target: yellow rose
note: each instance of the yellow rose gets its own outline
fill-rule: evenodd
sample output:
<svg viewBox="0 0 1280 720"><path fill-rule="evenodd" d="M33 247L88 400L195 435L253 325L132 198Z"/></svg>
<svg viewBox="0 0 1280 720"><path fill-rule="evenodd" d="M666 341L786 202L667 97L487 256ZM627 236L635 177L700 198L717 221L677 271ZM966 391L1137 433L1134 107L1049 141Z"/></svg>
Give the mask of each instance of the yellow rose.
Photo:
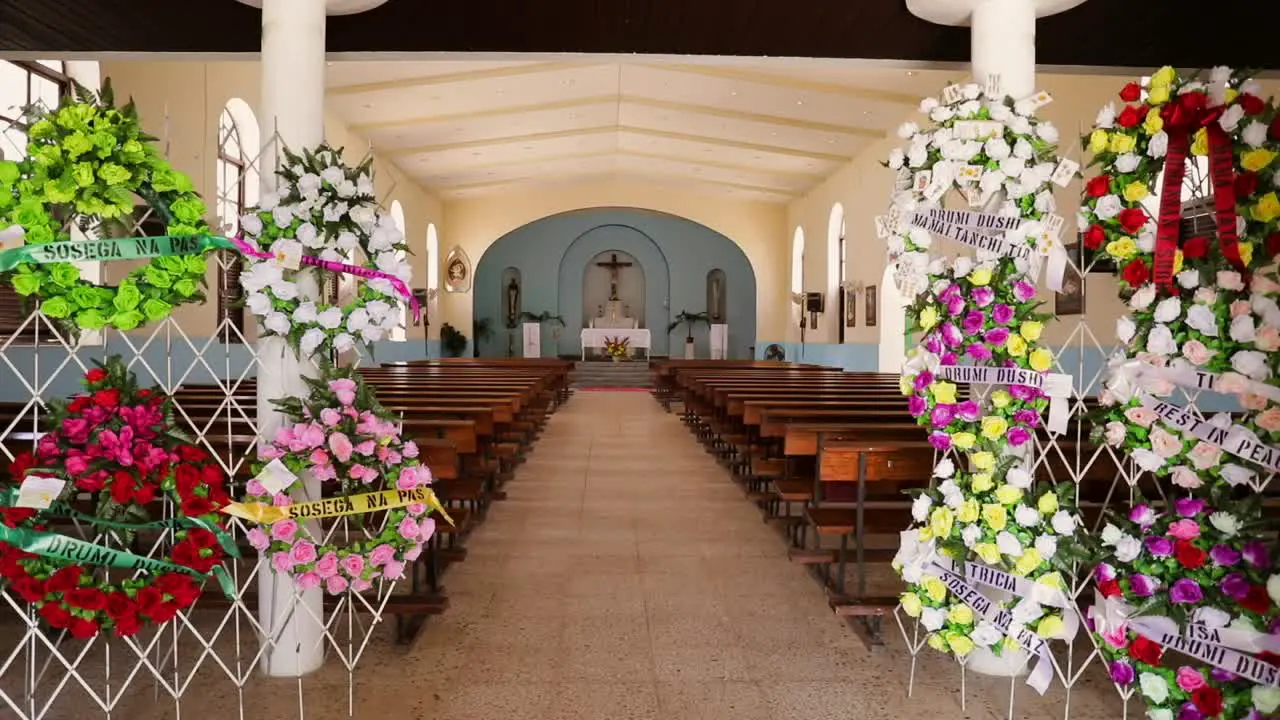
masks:
<svg viewBox="0 0 1280 720"><path fill-rule="evenodd" d="M1242 242L1238 244L1241 261L1247 266L1251 263L1254 247L1252 243Z"/></svg>
<svg viewBox="0 0 1280 720"><path fill-rule="evenodd" d="M1043 330L1043 323L1036 321L1024 321L1020 327L1019 333L1027 340L1032 342L1036 341L1041 337Z"/></svg>
<svg viewBox="0 0 1280 720"><path fill-rule="evenodd" d="M1060 573L1056 571L1046 573L1046 574L1036 579L1036 582L1045 586L1059 590L1063 589L1063 581Z"/></svg>
<svg viewBox="0 0 1280 720"><path fill-rule="evenodd" d="M1020 489L1007 484L998 487L995 494L997 500L1004 505L1012 505L1018 503L1022 498L1024 492Z"/></svg>
<svg viewBox="0 0 1280 720"><path fill-rule="evenodd" d="M970 272L968 276L969 281L974 285L979 286L985 286L992 280L992 271L984 267L978 267Z"/></svg>
<svg viewBox="0 0 1280 720"><path fill-rule="evenodd" d="M955 433L952 437L952 445L958 449L965 450L971 448L976 441L976 437L971 433L965 432Z"/></svg>
<svg viewBox="0 0 1280 720"><path fill-rule="evenodd" d="M1181 249L1175 251L1172 273L1176 274L1181 271L1185 257Z"/></svg>
<svg viewBox="0 0 1280 720"><path fill-rule="evenodd" d="M1028 359L1031 368L1039 372L1045 372L1051 367L1053 359L1052 353L1048 350L1044 348L1038 348L1030 352Z"/></svg>
<svg viewBox="0 0 1280 720"><path fill-rule="evenodd" d="M1112 152L1117 154L1130 152L1136 148L1136 139L1134 136L1118 132L1116 132L1111 135L1108 149Z"/></svg>
<svg viewBox="0 0 1280 720"><path fill-rule="evenodd" d="M954 515L950 508L943 506L934 509L930 516L930 527L935 536L942 538L947 538L950 534L954 519Z"/></svg>
<svg viewBox="0 0 1280 720"><path fill-rule="evenodd" d="M1015 565L1015 573L1019 575L1026 575L1035 570L1040 564L1042 559L1038 551L1033 547L1029 547L1024 550L1023 555L1019 557Z"/></svg>
<svg viewBox="0 0 1280 720"><path fill-rule="evenodd" d="M929 526L926 525L918 529L918 538L920 542L926 542L929 540L934 538L934 534Z"/></svg>
<svg viewBox="0 0 1280 720"><path fill-rule="evenodd" d="M1228 87L1229 88L1225 88L1224 97L1224 106L1229 105L1240 94L1237 90Z"/></svg>
<svg viewBox="0 0 1280 720"><path fill-rule="evenodd" d="M1036 631L1041 638L1054 638L1061 634L1065 629L1065 625L1062 619L1056 615L1047 615L1039 621Z"/></svg>
<svg viewBox="0 0 1280 720"><path fill-rule="evenodd" d="M1148 112L1143 124L1143 129L1149 134L1154 135L1162 130L1164 124L1159 112L1155 111Z"/></svg>
<svg viewBox="0 0 1280 720"><path fill-rule="evenodd" d="M929 330L936 325L939 319L939 312L934 306L926 306L921 312L919 318L919 322L922 329L926 331Z"/></svg>
<svg viewBox="0 0 1280 720"><path fill-rule="evenodd" d="M1258 172L1270 165L1277 155L1275 151L1268 150L1264 148L1257 148L1243 152L1241 155L1241 165L1243 169L1253 172Z"/></svg>
<svg viewBox="0 0 1280 720"><path fill-rule="evenodd" d="M985 492L991 489L994 485L993 479L991 473L974 473L970 479L970 486L973 491L978 493Z"/></svg>
<svg viewBox="0 0 1280 720"><path fill-rule="evenodd" d="M1006 348L1010 355L1017 357L1023 356L1027 350L1027 344L1023 338L1018 335L1011 334L1006 341Z"/></svg>
<svg viewBox="0 0 1280 720"><path fill-rule="evenodd" d="M989 565L994 565L1001 562L1001 554L998 547L992 543L978 543L973 547L973 551L979 556L981 560Z"/></svg>
<svg viewBox="0 0 1280 720"><path fill-rule="evenodd" d="M976 499L970 498L963 501L956 515L957 520L964 523L972 523L978 519L980 510L980 505Z"/></svg>
<svg viewBox="0 0 1280 720"><path fill-rule="evenodd" d="M980 451L969 456L972 467L976 470L982 472L989 472L994 468L995 460L994 456L991 452L985 451Z"/></svg>
<svg viewBox="0 0 1280 720"><path fill-rule="evenodd" d="M1177 77L1175 69L1171 66L1163 66L1156 71L1150 78L1149 83L1149 87L1170 87Z"/></svg>
<svg viewBox="0 0 1280 720"><path fill-rule="evenodd" d="M1091 152L1095 154L1106 151L1109 145L1109 137L1107 131L1100 129L1092 131L1089 141L1089 147Z"/></svg>
<svg viewBox="0 0 1280 720"><path fill-rule="evenodd" d="M936 403L951 404L956 403L956 385L948 382L940 382L933 385L931 391Z"/></svg>
<svg viewBox="0 0 1280 720"><path fill-rule="evenodd" d="M1105 250L1108 254L1121 260L1127 260L1131 258L1139 251L1135 241L1131 237L1123 236L1110 242L1105 246Z"/></svg>
<svg viewBox="0 0 1280 720"><path fill-rule="evenodd" d="M1278 199L1276 193L1273 191L1262 196L1252 210L1252 214L1255 219L1265 223L1270 222L1280 215L1280 199Z"/></svg>
<svg viewBox="0 0 1280 720"><path fill-rule="evenodd" d="M987 416L982 418L981 425L982 435L988 439L996 440L1002 437L1008 431L1008 424L1005 419L997 416Z"/></svg>
<svg viewBox="0 0 1280 720"><path fill-rule="evenodd" d="M909 396L912 395L914 391L913 386L912 379L902 375L899 380L899 386L901 394L905 396Z"/></svg>
<svg viewBox="0 0 1280 720"><path fill-rule="evenodd" d="M968 636L958 633L950 633L947 637L947 643L951 650L959 657L964 657L974 649L974 643Z"/></svg>
<svg viewBox="0 0 1280 720"><path fill-rule="evenodd" d="M1131 203L1136 203L1146 198L1150 192L1146 184L1137 180L1126 185L1122 192L1124 198Z"/></svg>
<svg viewBox="0 0 1280 720"><path fill-rule="evenodd" d="M905 592L900 597L900 602L905 613L909 616L914 618L920 616L923 605L919 597L914 592Z"/></svg>
<svg viewBox="0 0 1280 720"><path fill-rule="evenodd" d="M950 622L963 625L972 624L974 620L974 616L973 612L967 605L961 604L953 605L948 614L948 619Z"/></svg>
<svg viewBox="0 0 1280 720"><path fill-rule="evenodd" d="M1054 492L1050 491L1043 494L1037 502L1037 509L1043 515L1048 516L1056 513L1059 508L1058 498Z"/></svg>
<svg viewBox="0 0 1280 720"><path fill-rule="evenodd" d="M934 633L929 635L927 642L930 647L940 652L945 652L947 648L945 640L938 634Z"/></svg>
<svg viewBox="0 0 1280 720"><path fill-rule="evenodd" d="M1150 87L1147 92L1149 105L1160 105L1168 102L1170 95L1170 89L1168 85Z"/></svg>
<svg viewBox="0 0 1280 720"><path fill-rule="evenodd" d="M1015 651L1019 649L1018 641L1012 637L1006 636L1000 643L1002 651Z"/></svg>
<svg viewBox="0 0 1280 720"><path fill-rule="evenodd" d="M1001 389L992 392L990 398L993 406L999 409L1007 407L1012 400L1012 396L1005 390Z"/></svg>
<svg viewBox="0 0 1280 720"><path fill-rule="evenodd" d="M925 576L921 582L921 585L924 589L928 597L932 602L939 603L943 602L947 598L948 590L946 584L938 578L933 576Z"/></svg>
<svg viewBox="0 0 1280 720"><path fill-rule="evenodd" d="M1192 155L1201 156L1207 155L1208 149L1208 137L1206 128L1200 128L1193 137L1193 141L1191 145L1190 151Z"/></svg>
<svg viewBox="0 0 1280 720"><path fill-rule="evenodd" d="M1008 518L1006 509L1003 505L997 504L984 504L982 511L983 519L989 528L997 532L1003 530L1007 525Z"/></svg>

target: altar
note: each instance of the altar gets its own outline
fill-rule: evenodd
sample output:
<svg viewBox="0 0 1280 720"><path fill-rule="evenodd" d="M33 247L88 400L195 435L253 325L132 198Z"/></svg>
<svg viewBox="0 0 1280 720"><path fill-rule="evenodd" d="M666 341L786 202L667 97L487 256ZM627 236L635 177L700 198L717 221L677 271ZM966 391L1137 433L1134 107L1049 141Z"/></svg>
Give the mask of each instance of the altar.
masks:
<svg viewBox="0 0 1280 720"><path fill-rule="evenodd" d="M608 340L619 340L626 339L632 351L643 348L647 359L651 345L651 337L649 329L639 328L621 328L617 329L603 328L585 328L581 333L582 360L586 360L588 348L603 350Z"/></svg>

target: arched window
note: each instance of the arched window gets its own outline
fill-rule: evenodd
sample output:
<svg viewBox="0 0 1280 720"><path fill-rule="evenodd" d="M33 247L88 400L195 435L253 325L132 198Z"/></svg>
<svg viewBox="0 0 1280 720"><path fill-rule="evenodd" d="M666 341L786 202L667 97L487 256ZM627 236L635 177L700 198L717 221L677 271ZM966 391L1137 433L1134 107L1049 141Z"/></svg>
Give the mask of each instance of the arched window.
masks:
<svg viewBox="0 0 1280 720"><path fill-rule="evenodd" d="M845 304L845 291L841 284L845 280L844 255L844 234L845 222L843 205L836 203L832 207L829 219L827 242L827 289L830 294L831 306L838 309L843 308ZM842 311L829 313L835 323L837 332L835 333L837 342L843 343L845 336L845 324Z"/></svg>
<svg viewBox="0 0 1280 720"><path fill-rule="evenodd" d="M234 98L227 102L219 117L217 156L215 167L216 179L216 207L218 231L230 236L239 232L240 218L258 200L259 178L256 166L259 146L257 121L250 107L242 100ZM238 304L242 296L240 281L242 261L239 253L222 249L215 255L218 267L217 288L217 313L218 331L225 343L244 342L244 308Z"/></svg>
<svg viewBox="0 0 1280 720"><path fill-rule="evenodd" d="M429 223L427 231L426 252L426 277L428 290L436 290L439 286L439 268L440 262L438 233L434 223Z"/></svg>
<svg viewBox="0 0 1280 720"><path fill-rule="evenodd" d="M804 293L804 264L805 242L804 233L802 227L797 227L793 236L792 251L791 282L791 293Z"/></svg>
<svg viewBox="0 0 1280 720"><path fill-rule="evenodd" d="M406 330L408 323L408 303L402 298L398 303L400 320L398 326L392 329L390 333L390 341L401 342L406 341ZM401 235L405 236L406 224L402 204L398 201L393 201L389 210L394 224ZM402 261L405 256L404 251L400 251L396 254Z"/></svg>

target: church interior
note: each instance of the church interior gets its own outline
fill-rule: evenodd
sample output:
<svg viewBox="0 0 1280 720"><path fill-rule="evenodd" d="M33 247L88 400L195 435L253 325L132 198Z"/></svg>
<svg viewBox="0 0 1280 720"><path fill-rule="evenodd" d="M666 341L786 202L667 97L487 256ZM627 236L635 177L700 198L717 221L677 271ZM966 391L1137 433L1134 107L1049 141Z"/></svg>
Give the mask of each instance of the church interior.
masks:
<svg viewBox="0 0 1280 720"><path fill-rule="evenodd" d="M1167 2L1088 0L701 0L421 3L404 0L220 0L177 6L157 0L0 0L0 717L19 720L445 718L713 719L854 718L1257 720L1280 717L1280 553L1273 479L1280 471L1280 67L1265 45L1224 30L1257 26L1266 8L1232 0L1214 5L1213 32L1196 35Z"/></svg>

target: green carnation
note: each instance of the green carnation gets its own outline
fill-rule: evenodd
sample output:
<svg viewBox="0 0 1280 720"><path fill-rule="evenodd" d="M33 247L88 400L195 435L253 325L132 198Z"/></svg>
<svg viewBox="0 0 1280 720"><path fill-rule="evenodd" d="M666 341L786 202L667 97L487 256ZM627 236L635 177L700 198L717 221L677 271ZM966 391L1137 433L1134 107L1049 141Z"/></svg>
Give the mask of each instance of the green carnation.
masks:
<svg viewBox="0 0 1280 720"><path fill-rule="evenodd" d="M124 167L114 163L105 163L98 169L98 175L108 186L119 186L124 184L132 177L132 173Z"/></svg>
<svg viewBox="0 0 1280 720"><path fill-rule="evenodd" d="M46 316L59 319L68 317L72 311L71 305L64 296L54 296L44 300L41 304L40 309Z"/></svg>
<svg viewBox="0 0 1280 720"><path fill-rule="evenodd" d="M41 286L41 276L33 273L20 273L12 277L12 283L16 293L22 296L30 296L38 292Z"/></svg>
<svg viewBox="0 0 1280 720"><path fill-rule="evenodd" d="M56 133L56 127L49 119L42 119L28 127L28 136L32 139L47 139L53 137Z"/></svg>
<svg viewBox="0 0 1280 720"><path fill-rule="evenodd" d="M86 285L78 285L70 290L68 296L73 303L79 308L83 309L99 307L105 302L100 288Z"/></svg>
<svg viewBox="0 0 1280 720"><path fill-rule="evenodd" d="M145 157L145 153L143 144L137 140L128 140L122 145L121 152L122 157L126 162L133 163L138 163Z"/></svg>
<svg viewBox="0 0 1280 720"><path fill-rule="evenodd" d="M200 223L205 214L205 205L197 196L185 196L170 204L170 211L176 220L183 223L192 225Z"/></svg>
<svg viewBox="0 0 1280 720"><path fill-rule="evenodd" d="M17 207L13 217L14 221L29 231L34 227L51 224L52 219L42 204L38 200L26 199Z"/></svg>
<svg viewBox="0 0 1280 720"><path fill-rule="evenodd" d="M11 186L19 180L21 173L18 164L14 162L0 160L0 185L7 186Z"/></svg>
<svg viewBox="0 0 1280 720"><path fill-rule="evenodd" d="M34 227L25 228L25 240L27 244L43 244L53 242L56 236L53 230L47 225L42 224Z"/></svg>
<svg viewBox="0 0 1280 720"><path fill-rule="evenodd" d="M75 317L75 324L83 329L90 330L100 330L106 326L107 322L107 317L100 310L94 309L89 309L77 313Z"/></svg>
<svg viewBox="0 0 1280 720"><path fill-rule="evenodd" d="M30 158L39 165L45 167L56 165L62 162L63 158L63 151L59 146L53 145L47 145L39 148Z"/></svg>
<svg viewBox="0 0 1280 720"><path fill-rule="evenodd" d="M203 276L207 270L207 261L205 255L189 255L181 257L184 264L185 272L189 274Z"/></svg>
<svg viewBox="0 0 1280 720"><path fill-rule="evenodd" d="M65 288L69 288L76 284L80 279L80 271L76 266L68 263L56 263L49 267L50 276L51 280L57 285Z"/></svg>
<svg viewBox="0 0 1280 720"><path fill-rule="evenodd" d="M118 144L115 136L108 132L96 132L91 136L91 140L96 150L97 157L105 159L110 156L115 150Z"/></svg>
<svg viewBox="0 0 1280 720"><path fill-rule="evenodd" d="M153 264L170 273L178 274L183 272L185 266L180 256L161 256L153 260Z"/></svg>
<svg viewBox="0 0 1280 720"><path fill-rule="evenodd" d="M62 204L70 202L75 198L77 189L73 178L67 177L62 177L55 181L51 180L46 182L43 189L45 197L49 202L57 204Z"/></svg>
<svg viewBox="0 0 1280 720"><path fill-rule="evenodd" d="M72 171L72 175L77 186L83 188L93 185L95 181L94 170L92 164L85 162L81 162L73 166Z"/></svg>
<svg viewBox="0 0 1280 720"><path fill-rule="evenodd" d="M143 314L135 309L130 311L118 312L111 316L109 322L118 329L124 331L132 330L138 327L144 319Z"/></svg>
<svg viewBox="0 0 1280 720"><path fill-rule="evenodd" d="M116 310L123 312L131 310L137 307L142 300L142 293L133 281L125 281L120 284L116 290L112 303Z"/></svg>
<svg viewBox="0 0 1280 720"><path fill-rule="evenodd" d="M173 290L181 296L185 298L193 296L197 291L197 283L192 278L184 278L174 283Z"/></svg>
<svg viewBox="0 0 1280 720"><path fill-rule="evenodd" d="M172 310L173 306L169 303L155 298L150 298L143 303L142 308L142 312L148 321L158 321L168 316Z"/></svg>
<svg viewBox="0 0 1280 720"><path fill-rule="evenodd" d="M171 287L174 281L172 275L156 265L152 264L145 268L144 275L146 282L150 285L159 288L167 289Z"/></svg>
<svg viewBox="0 0 1280 720"><path fill-rule="evenodd" d="M62 147L68 158L75 159L88 152L93 148L93 142L87 136L80 132L75 132L64 138L62 142Z"/></svg>

